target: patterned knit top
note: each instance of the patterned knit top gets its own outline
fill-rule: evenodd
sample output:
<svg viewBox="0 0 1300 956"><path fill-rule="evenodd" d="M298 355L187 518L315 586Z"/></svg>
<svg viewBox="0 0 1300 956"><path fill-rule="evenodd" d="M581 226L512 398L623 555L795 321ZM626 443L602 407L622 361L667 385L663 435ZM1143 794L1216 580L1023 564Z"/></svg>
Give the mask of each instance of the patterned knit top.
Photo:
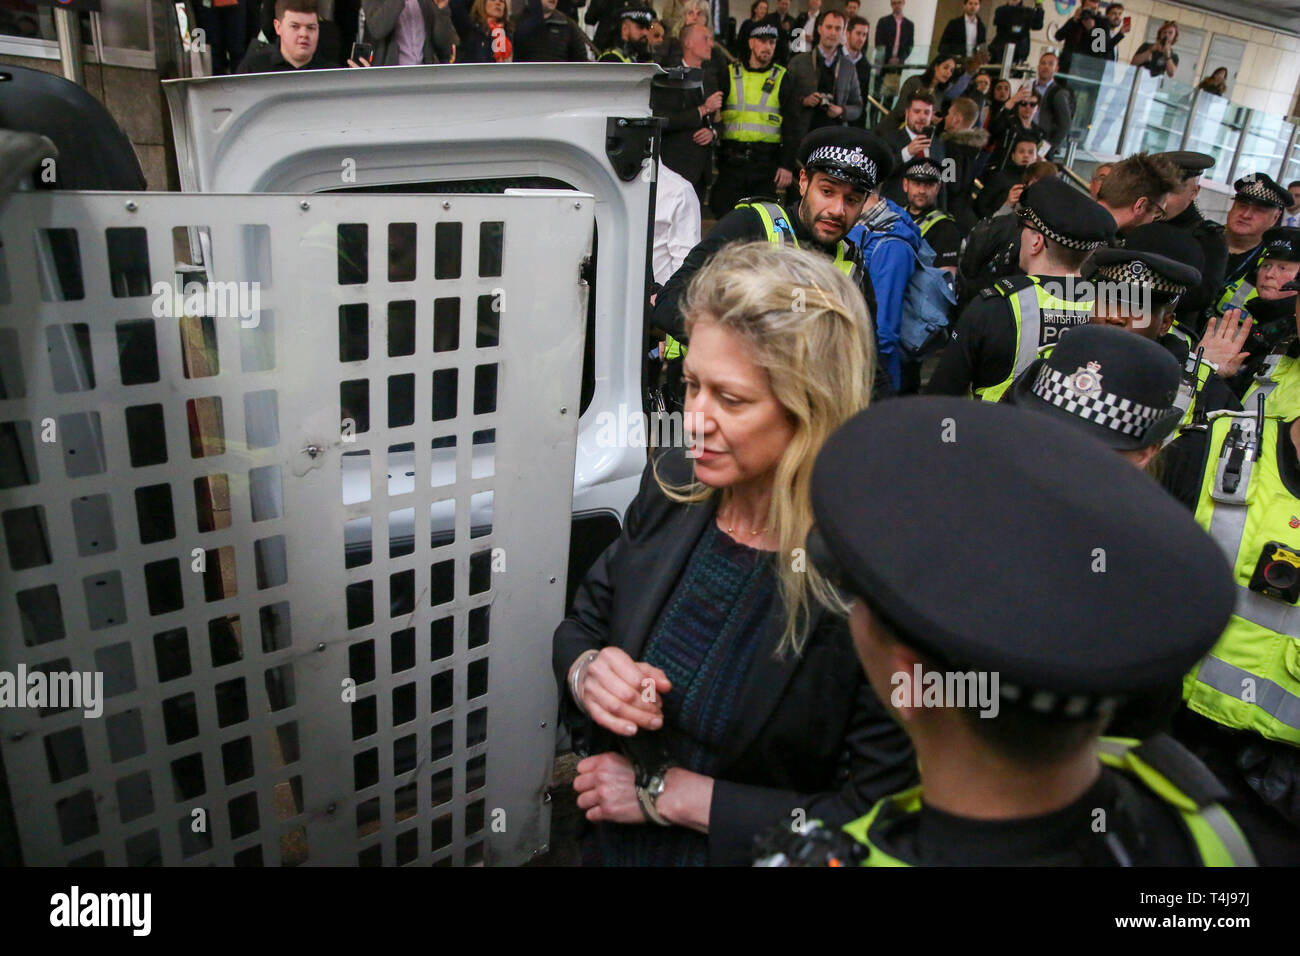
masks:
<svg viewBox="0 0 1300 956"><path fill-rule="evenodd" d="M710 521L692 552L684 572L649 637L642 656L645 661L662 669L672 683L672 690L663 696L664 738L678 766L709 776L716 774L722 743L730 736L743 681L762 643L776 596L777 581L774 554L749 548L734 541ZM605 865L702 866L708 863L708 836L682 827L663 828L651 824L601 826L602 859Z"/></svg>

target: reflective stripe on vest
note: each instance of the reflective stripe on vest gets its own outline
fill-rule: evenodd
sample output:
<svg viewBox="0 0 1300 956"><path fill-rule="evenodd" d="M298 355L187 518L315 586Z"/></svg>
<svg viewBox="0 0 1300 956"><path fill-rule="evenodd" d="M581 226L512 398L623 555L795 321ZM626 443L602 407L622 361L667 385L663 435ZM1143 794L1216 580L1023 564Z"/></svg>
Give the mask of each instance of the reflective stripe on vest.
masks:
<svg viewBox="0 0 1300 956"><path fill-rule="evenodd" d="M933 210L921 219L918 224L922 238L925 238L928 231L936 224L944 220L952 220L951 216L939 210Z"/></svg>
<svg viewBox="0 0 1300 956"><path fill-rule="evenodd" d="M1270 356L1241 401L1245 409L1253 409L1258 395L1266 395L1270 417L1276 417L1282 420L1291 420L1300 416L1300 361L1290 356L1277 354Z"/></svg>
<svg viewBox="0 0 1300 956"><path fill-rule="evenodd" d="M1241 459L1239 484L1232 491L1223 483L1228 460L1222 455L1234 425L1239 429L1234 441L1253 448L1256 427L1253 414L1213 414L1208 457L1195 517L1217 542L1232 566L1238 593L1234 614L1212 651L1184 680L1184 697L1190 709L1225 726L1254 732L1270 739L1300 746L1300 608L1248 588L1264 546L1272 541L1300 550L1300 534L1292 523L1300 523L1300 503L1284 485L1277 468L1278 420L1266 417L1259 459Z"/></svg>
<svg viewBox="0 0 1300 956"><path fill-rule="evenodd" d="M1222 315L1232 309L1242 308L1247 300L1256 293L1256 287L1242 278L1224 287L1223 294L1216 305L1217 315Z"/></svg>
<svg viewBox="0 0 1300 956"><path fill-rule="evenodd" d="M789 218L781 206L771 202L758 201L749 203L739 203L735 209L750 208L757 212L763 225L769 243L776 244L789 243L799 248L799 243ZM849 278L857 280L857 264L850 251L850 244L841 239L837 244L836 251L832 264Z"/></svg>
<svg viewBox="0 0 1300 956"><path fill-rule="evenodd" d="M1097 743L1098 757L1102 763L1127 775L1144 788L1177 810L1192 839L1203 866L1211 867L1256 866L1254 853L1233 818L1217 802L1200 806L1159 771L1133 752L1138 741L1102 737ZM845 825L842 829L870 851L861 865L869 867L902 867L910 864L885 852L871 842L870 830L884 810L895 816L919 813L922 803L922 787L916 787L877 802L868 814Z"/></svg>
<svg viewBox="0 0 1300 956"><path fill-rule="evenodd" d="M626 63L631 63L634 61L620 50L618 48L614 48L606 51L602 56L614 55L619 61Z"/></svg>
<svg viewBox="0 0 1300 956"><path fill-rule="evenodd" d="M998 401L1016 378L1038 357L1042 325L1042 314L1045 308L1061 311L1082 312L1085 317L1090 316L1093 306L1092 301L1074 302L1054 297L1042 288L1037 277L1031 277L1033 284L1018 290L1007 298L1016 327L1016 357L1009 376L994 385L973 390L976 397L988 401ZM998 287L1006 295L1004 287Z"/></svg>
<svg viewBox="0 0 1300 956"><path fill-rule="evenodd" d="M779 101L779 90L786 71L783 67L775 66L764 72L746 70L740 65L735 65L729 73L730 81L728 93L721 116L723 126L722 139L740 142L780 143L782 119Z"/></svg>
<svg viewBox="0 0 1300 956"><path fill-rule="evenodd" d="M1180 429L1190 424L1194 416L1196 408L1196 400L1214 372L1207 363L1201 362L1197 367L1196 380L1192 382L1187 380L1185 375L1180 382L1173 405L1181 414L1179 425L1163 441L1161 447L1164 447L1179 437Z"/></svg>

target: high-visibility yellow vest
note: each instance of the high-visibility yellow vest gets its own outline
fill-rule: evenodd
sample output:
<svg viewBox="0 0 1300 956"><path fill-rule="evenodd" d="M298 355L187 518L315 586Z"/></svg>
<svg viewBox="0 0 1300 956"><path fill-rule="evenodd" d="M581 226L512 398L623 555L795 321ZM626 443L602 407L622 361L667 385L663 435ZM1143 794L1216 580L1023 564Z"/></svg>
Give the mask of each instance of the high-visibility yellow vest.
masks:
<svg viewBox="0 0 1300 956"><path fill-rule="evenodd" d="M1016 328L1016 346L1015 359L1009 375L993 386L974 388L975 397L987 401L999 401L1016 377L1030 366L1039 355L1043 312L1048 311L1075 313L1080 318L1076 324L1088 324L1095 304L1090 300L1072 301L1057 297L1042 288L1039 276L999 279L991 288L1007 299ZM989 295L989 289L982 294Z"/></svg>
<svg viewBox="0 0 1300 956"><path fill-rule="evenodd" d="M1179 788L1163 773L1135 753L1139 741L1119 738L1101 738L1098 742L1098 756L1102 764L1123 772L1177 810L1200 856L1202 865L1215 867L1256 866L1254 854L1233 818L1216 802L1198 802ZM844 826L843 830L869 851L861 865L871 867L904 867L912 865L883 851L871 841L871 830L904 816L917 813L921 810L922 787L916 787L878 802L868 814Z"/></svg>
<svg viewBox="0 0 1300 956"><path fill-rule="evenodd" d="M780 87L786 72L785 68L775 65L763 72L747 70L737 63L731 68L729 87L721 115L723 127L722 138L727 141L761 143L780 143L782 120L779 98Z"/></svg>
<svg viewBox="0 0 1300 956"><path fill-rule="evenodd" d="M1300 417L1300 359L1283 354L1274 354L1268 358L1243 397L1242 404L1246 410L1254 410L1258 395L1266 395L1269 415L1284 420L1290 420Z"/></svg>
<svg viewBox="0 0 1300 956"><path fill-rule="evenodd" d="M768 241L773 244L789 243L797 247L799 243L794 231L793 225L782 207L776 203L756 201L739 203L735 208L753 208L758 214L763 224ZM858 270L855 247L845 240L840 240L837 244L836 251L832 264L849 278L856 279Z"/></svg>
<svg viewBox="0 0 1300 956"><path fill-rule="evenodd" d="M922 238L925 238L929 230L939 222L954 219L950 215L940 210L935 209L926 214L922 219L917 222Z"/></svg>
<svg viewBox="0 0 1300 956"><path fill-rule="evenodd" d="M1272 740L1300 746L1300 606L1250 588L1266 545L1275 544L1300 552L1300 502L1283 483L1278 466L1279 421L1266 416L1261 440L1257 442L1255 413L1219 413L1211 417L1209 452L1195 518L1215 539L1232 565L1238 590L1236 611L1213 649L1184 680L1184 699L1191 710L1230 728L1252 731Z"/></svg>
<svg viewBox="0 0 1300 956"><path fill-rule="evenodd" d="M634 61L621 50L616 47L606 51L601 55L600 59L604 60L608 57L612 56L622 63L633 63Z"/></svg>
<svg viewBox="0 0 1300 956"><path fill-rule="evenodd" d="M781 206L772 202L755 201L738 203L736 209L749 208L755 210L763 224L768 241L773 244L790 243L797 247L799 243L789 218ZM840 240L837 244L833 265L852 280L858 281L858 266L855 247L845 240ZM686 348L671 335L665 337L664 359L675 359L685 354Z"/></svg>
<svg viewBox="0 0 1300 956"><path fill-rule="evenodd" d="M1263 253L1262 248L1260 253L1256 259L1253 266L1245 267L1241 276L1237 279L1224 285L1220 291L1220 296L1212 309L1212 314L1217 317L1222 315L1231 309L1242 308L1247 300L1256 293L1256 287L1247 281L1247 276L1263 262Z"/></svg>

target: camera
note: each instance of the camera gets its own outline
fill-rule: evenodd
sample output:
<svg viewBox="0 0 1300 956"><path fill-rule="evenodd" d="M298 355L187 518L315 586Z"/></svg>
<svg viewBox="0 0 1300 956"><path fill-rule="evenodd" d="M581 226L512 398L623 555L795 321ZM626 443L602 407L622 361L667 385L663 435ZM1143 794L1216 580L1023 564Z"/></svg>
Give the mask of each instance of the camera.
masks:
<svg viewBox="0 0 1300 956"><path fill-rule="evenodd" d="M1289 604L1295 604L1300 597L1300 551L1278 542L1268 542L1263 547L1248 586L1250 590L1278 599Z"/></svg>

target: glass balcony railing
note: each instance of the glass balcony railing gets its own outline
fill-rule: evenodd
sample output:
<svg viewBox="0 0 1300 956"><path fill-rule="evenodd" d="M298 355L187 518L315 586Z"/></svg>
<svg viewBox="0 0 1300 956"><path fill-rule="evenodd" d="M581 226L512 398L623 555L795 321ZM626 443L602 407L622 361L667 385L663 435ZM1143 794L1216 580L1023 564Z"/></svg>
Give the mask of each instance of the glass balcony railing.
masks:
<svg viewBox="0 0 1300 956"><path fill-rule="evenodd" d="M1057 74L1074 95L1075 107L1070 134L1053 157L1086 179L1094 165L1138 152L1160 152L1183 149L1208 153L1216 160L1204 179L1226 186L1250 172L1265 172L1284 184L1300 178L1300 148L1296 118L1265 114L1162 74L1155 77L1144 67L1075 54L1068 73ZM876 62L871 95L887 108L893 106L898 90L927 69L932 51L913 52L908 62L881 73ZM1018 69L1012 73L1013 88L1033 72ZM869 109L869 126L881 120L879 111ZM997 74L999 67L992 63L986 69Z"/></svg>

